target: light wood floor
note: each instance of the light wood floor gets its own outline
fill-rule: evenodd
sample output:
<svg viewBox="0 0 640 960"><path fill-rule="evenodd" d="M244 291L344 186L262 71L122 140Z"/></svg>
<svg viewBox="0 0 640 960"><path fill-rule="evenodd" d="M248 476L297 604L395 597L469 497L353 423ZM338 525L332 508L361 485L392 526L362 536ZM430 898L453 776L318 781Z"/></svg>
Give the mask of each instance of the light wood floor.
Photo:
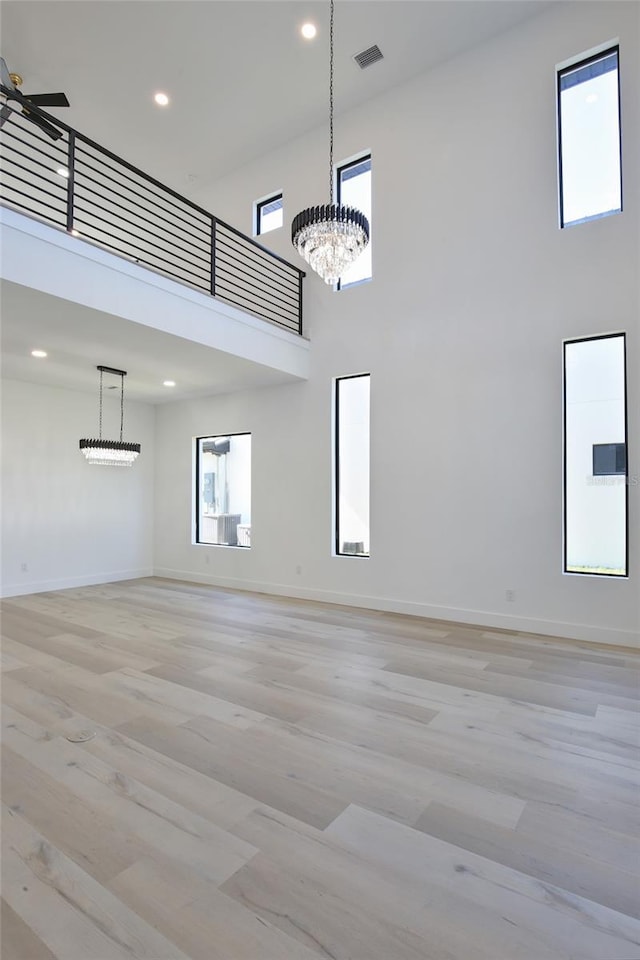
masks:
<svg viewBox="0 0 640 960"><path fill-rule="evenodd" d="M601 960L640 959L640 863L638 771L637 657L630 651L489 631L391 615L150 579L13 599L3 603L3 960L186 960Z"/></svg>

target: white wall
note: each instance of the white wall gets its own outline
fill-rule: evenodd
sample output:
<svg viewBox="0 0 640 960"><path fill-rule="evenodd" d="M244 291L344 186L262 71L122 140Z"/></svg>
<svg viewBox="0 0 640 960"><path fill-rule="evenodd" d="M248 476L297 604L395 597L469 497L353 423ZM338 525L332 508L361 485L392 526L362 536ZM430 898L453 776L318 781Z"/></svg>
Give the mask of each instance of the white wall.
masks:
<svg viewBox="0 0 640 960"><path fill-rule="evenodd" d="M640 546L638 484L630 486L631 574L629 581L562 575L562 339L618 330L628 332L630 475L638 477L639 150L638 5L625 3L565 3L428 74L337 120L336 159L373 151L374 281L335 294L314 276L306 279L305 318L312 341L311 379L306 383L163 407L158 412L158 442L156 570L165 574L492 625L629 644L638 642ZM563 231L558 230L555 113L555 64L618 36L621 44L625 213ZM331 381L334 376L371 371L371 559L331 557ZM248 551L191 546L191 437L247 430L253 434L252 548ZM326 133L323 129L291 143L215 185L201 201L241 229L250 230L252 201L277 187L284 187L286 225L299 209L324 200ZM263 238L279 252L293 257L286 227Z"/></svg>
<svg viewBox="0 0 640 960"><path fill-rule="evenodd" d="M125 402L125 440L140 442L143 448L136 463L130 468L97 467L87 464L78 447L79 438L97 436L97 395L6 379L2 386L2 595L7 596L150 575L152 571L154 476L154 408L146 404ZM103 435L117 439L119 432L119 399L105 398Z"/></svg>

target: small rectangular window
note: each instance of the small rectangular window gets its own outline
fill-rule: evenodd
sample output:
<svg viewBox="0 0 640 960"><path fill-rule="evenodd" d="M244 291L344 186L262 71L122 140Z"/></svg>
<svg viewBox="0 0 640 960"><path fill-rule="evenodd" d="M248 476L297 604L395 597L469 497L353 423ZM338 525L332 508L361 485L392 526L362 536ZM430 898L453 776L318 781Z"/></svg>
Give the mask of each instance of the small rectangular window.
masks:
<svg viewBox="0 0 640 960"><path fill-rule="evenodd" d="M369 534L370 412L370 374L355 375L335 380L335 463L334 486L335 514L335 555L367 557L370 551Z"/></svg>
<svg viewBox="0 0 640 960"><path fill-rule="evenodd" d="M594 444L593 449L593 476L605 476L626 475L627 470L626 459L626 448L625 444L620 443L618 444Z"/></svg>
<svg viewBox="0 0 640 960"><path fill-rule="evenodd" d="M277 194L256 203L256 235L261 235L283 226L283 194Z"/></svg>
<svg viewBox="0 0 640 960"><path fill-rule="evenodd" d="M196 438L196 543L243 547L249 547L251 539L251 434L230 435Z"/></svg>
<svg viewBox="0 0 640 960"><path fill-rule="evenodd" d="M369 155L343 165L337 168L337 202L344 205L354 207L366 215L371 229L372 188L371 183L371 156ZM338 285L338 290L372 278L372 257L371 240L364 251L360 256L343 274Z"/></svg>
<svg viewBox="0 0 640 960"><path fill-rule="evenodd" d="M558 71L558 94L560 209L561 227L573 225L621 212L622 204L618 48L614 47Z"/></svg>
<svg viewBox="0 0 640 960"><path fill-rule="evenodd" d="M564 350L564 571L572 573L628 577L628 511L625 334L613 334L565 342Z"/></svg>

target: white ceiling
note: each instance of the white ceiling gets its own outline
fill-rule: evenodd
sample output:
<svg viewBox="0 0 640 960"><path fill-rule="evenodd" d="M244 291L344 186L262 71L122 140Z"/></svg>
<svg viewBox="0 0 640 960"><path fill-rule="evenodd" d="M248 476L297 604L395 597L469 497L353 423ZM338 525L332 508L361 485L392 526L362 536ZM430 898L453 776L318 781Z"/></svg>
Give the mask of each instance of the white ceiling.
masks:
<svg viewBox="0 0 640 960"><path fill-rule="evenodd" d="M41 0L2 0L0 7L1 49L10 70L24 76L24 93L65 91L72 108L53 112L80 131L187 196L198 196L206 183L327 121L328 0ZM6 283L3 292L3 375L84 390L96 390L95 363L128 369L127 396L156 402L275 383L277 374L202 346ZM336 103L338 114L543 11L550 3L534 0L336 0ZM385 59L362 72L351 57L376 42ZM312 42L302 40L298 28L309 19L318 25L318 37ZM171 95L169 108L156 108L151 97L159 89ZM46 361L36 361L28 355L38 345L50 352ZM164 378L179 383L173 391L162 387Z"/></svg>
<svg viewBox="0 0 640 960"><path fill-rule="evenodd" d="M64 90L72 103L69 110L52 111L78 130L185 194L327 121L328 0L95 0L4 0L0 5L2 51L10 70L22 74L26 93ZM365 101L541 11L549 4L538 0L336 0L336 108L338 112ZM377 42L385 59L363 71L353 62L352 56ZM318 25L318 36L312 41L303 41L298 28L308 19ZM171 95L170 107L156 108L151 97L160 89Z"/></svg>
<svg viewBox="0 0 640 960"><path fill-rule="evenodd" d="M98 311L3 280L0 284L0 304L2 311L2 377L97 393L98 383L97 364L127 370L125 392L129 399L158 403L294 381L294 377L218 350ZM31 357L32 349L44 349L48 355L45 360ZM175 380L175 388L163 387L163 380Z"/></svg>

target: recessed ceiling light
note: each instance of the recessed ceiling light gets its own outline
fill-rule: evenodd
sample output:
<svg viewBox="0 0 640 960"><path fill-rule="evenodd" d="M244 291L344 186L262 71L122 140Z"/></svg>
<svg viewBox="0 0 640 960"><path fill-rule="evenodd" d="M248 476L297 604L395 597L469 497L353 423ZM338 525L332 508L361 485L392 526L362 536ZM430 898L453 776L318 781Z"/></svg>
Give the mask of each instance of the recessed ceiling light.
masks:
<svg viewBox="0 0 640 960"><path fill-rule="evenodd" d="M176 382L171 380L166 380L162 382L165 387L174 387L176 386Z"/></svg>
<svg viewBox="0 0 640 960"><path fill-rule="evenodd" d="M598 98L598 94L591 93L585 98L587 103L591 104L592 103L597 102Z"/></svg>
<svg viewBox="0 0 640 960"><path fill-rule="evenodd" d="M169 103L169 96L162 92L157 92L154 97L155 103L160 106L167 106Z"/></svg>
<svg viewBox="0 0 640 960"><path fill-rule="evenodd" d="M80 231L79 231L75 228L71 230L71 235L75 237L81 236L80 235Z"/></svg>
<svg viewBox="0 0 640 960"><path fill-rule="evenodd" d="M316 36L317 30L316 26L312 23L309 22L304 24L301 28L301 32L302 36L306 39L312 39Z"/></svg>
<svg viewBox="0 0 640 960"><path fill-rule="evenodd" d="M35 349L31 351L31 355L36 358L46 358L48 354L47 353L47 352L39 349Z"/></svg>
<svg viewBox="0 0 640 960"><path fill-rule="evenodd" d="M64 178L69 178L69 171L67 168L63 167L59 167L56 172L60 176Z"/></svg>

